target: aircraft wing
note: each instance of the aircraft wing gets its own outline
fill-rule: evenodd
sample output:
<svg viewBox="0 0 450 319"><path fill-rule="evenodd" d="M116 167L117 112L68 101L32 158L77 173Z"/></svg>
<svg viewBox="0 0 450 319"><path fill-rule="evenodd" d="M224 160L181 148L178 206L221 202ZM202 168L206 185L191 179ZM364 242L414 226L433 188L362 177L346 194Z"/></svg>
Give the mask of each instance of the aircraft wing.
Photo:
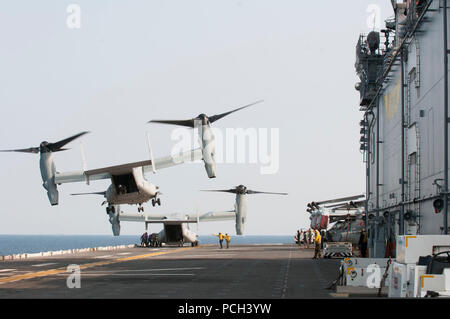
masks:
<svg viewBox="0 0 450 319"><path fill-rule="evenodd" d="M178 218L170 216L164 215L157 215L153 214L151 215L147 214L133 213L126 213L122 211L121 212L118 219L121 221L144 222L149 223L160 223L169 224L192 223L197 223L197 219L188 219Z"/></svg>
<svg viewBox="0 0 450 319"><path fill-rule="evenodd" d="M157 159L154 160L154 170L175 166L180 164L202 160L203 156L201 148L197 148L197 149L177 154ZM145 166L143 166L144 172L152 171L152 164Z"/></svg>
<svg viewBox="0 0 450 319"><path fill-rule="evenodd" d="M121 211L119 215L119 220L122 221L128 221L141 222L157 220L163 220L167 219L167 215L151 215L139 213L126 213L122 211Z"/></svg>
<svg viewBox="0 0 450 319"><path fill-rule="evenodd" d="M235 220L236 218L236 214L234 210L229 210L231 211L215 212L210 212L203 214L199 216L199 221L201 222L212 221L216 221Z"/></svg>
<svg viewBox="0 0 450 319"><path fill-rule="evenodd" d="M176 224L183 223L193 223L211 221L217 221L236 220L236 214L234 210L230 211L216 212L210 212L203 214L199 215L197 221L197 215L192 214L190 215L183 215L187 218L178 218L175 216L160 215L135 213L126 213L122 211L119 216L120 221L131 221L138 222Z"/></svg>
<svg viewBox="0 0 450 319"><path fill-rule="evenodd" d="M80 182L87 182L95 180L110 179L112 175L118 175L128 173L134 168L142 167L144 172L175 166L183 163L201 160L203 157L201 149L197 147L197 149L174 155L156 159L154 161L148 160L124 164L106 167L97 169L82 171L76 171L61 173L56 172L55 179L55 183L58 184Z"/></svg>
<svg viewBox="0 0 450 319"><path fill-rule="evenodd" d="M191 223L197 223L197 221L195 220L186 220L180 219L176 220L168 219L163 219L161 220L156 220L144 221L147 223L157 223L170 224L174 224Z"/></svg>

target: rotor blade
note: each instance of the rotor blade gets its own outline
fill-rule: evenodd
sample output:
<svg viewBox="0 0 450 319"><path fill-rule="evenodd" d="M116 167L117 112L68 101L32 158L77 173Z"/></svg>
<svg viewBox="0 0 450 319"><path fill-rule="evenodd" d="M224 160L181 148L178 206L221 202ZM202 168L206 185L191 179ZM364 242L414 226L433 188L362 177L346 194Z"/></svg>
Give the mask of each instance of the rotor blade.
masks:
<svg viewBox="0 0 450 319"><path fill-rule="evenodd" d="M288 193L284 193L270 192L263 192L259 191L247 190L247 194L266 194L283 195L288 195Z"/></svg>
<svg viewBox="0 0 450 319"><path fill-rule="evenodd" d="M357 196L352 196L348 197L335 199L322 201L318 202L315 203L319 205L325 204L329 204L334 203L347 201L359 199L363 197L365 197L365 195L355 195Z"/></svg>
<svg viewBox="0 0 450 319"><path fill-rule="evenodd" d="M176 125L189 127L193 128L195 127L194 122L195 124L195 119L192 119L188 120L152 120L147 123L156 123L163 124Z"/></svg>
<svg viewBox="0 0 450 319"><path fill-rule="evenodd" d="M259 101L253 103L236 109L228 112L216 115L209 117L209 122L212 123L230 114L238 111L256 104L263 102L263 100L259 100Z"/></svg>
<svg viewBox="0 0 450 319"><path fill-rule="evenodd" d="M347 205L347 203L341 203L337 204L329 205L325 206L325 208L330 208L341 207Z"/></svg>
<svg viewBox="0 0 450 319"><path fill-rule="evenodd" d="M84 195L101 195L106 196L106 191L102 191L104 192L93 192L83 193L79 193L69 194L73 196Z"/></svg>
<svg viewBox="0 0 450 319"><path fill-rule="evenodd" d="M88 133L90 132L85 131L60 141L53 143L49 143L48 145L49 149L50 149L54 152L63 150L62 147L70 142L83 135Z"/></svg>
<svg viewBox="0 0 450 319"><path fill-rule="evenodd" d="M343 203L324 207L329 208L335 207L333 208L337 210L342 209L355 209L359 207L361 207L365 204L365 200L361 200L363 201L357 201L353 202L353 201L347 203Z"/></svg>
<svg viewBox="0 0 450 319"><path fill-rule="evenodd" d="M8 150L0 150L0 152L16 152L33 153L39 153L40 150L39 147L30 147L32 148L24 149Z"/></svg>
<svg viewBox="0 0 450 319"><path fill-rule="evenodd" d="M202 190L200 191L209 192L222 192L235 193L236 195L237 191L236 189L230 189L226 190Z"/></svg>
<svg viewBox="0 0 450 319"><path fill-rule="evenodd" d="M56 152L69 150L69 148L61 148L53 150L53 152Z"/></svg>

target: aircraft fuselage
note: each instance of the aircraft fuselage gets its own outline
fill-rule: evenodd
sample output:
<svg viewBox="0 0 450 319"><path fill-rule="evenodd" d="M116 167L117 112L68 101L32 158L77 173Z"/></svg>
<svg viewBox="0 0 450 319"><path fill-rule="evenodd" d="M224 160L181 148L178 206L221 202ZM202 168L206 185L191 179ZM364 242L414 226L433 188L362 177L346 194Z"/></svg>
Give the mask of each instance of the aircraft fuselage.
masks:
<svg viewBox="0 0 450 319"><path fill-rule="evenodd" d="M111 176L112 183L108 188L106 192L106 198L108 203L113 205L122 204L141 204L147 202L151 199L156 197L158 193L158 188L154 185L145 179L144 175L141 168L133 168L132 172Z"/></svg>
<svg viewBox="0 0 450 319"><path fill-rule="evenodd" d="M179 246L185 243L198 243L197 234L188 229L185 223L165 223L163 228L158 235L158 239L163 243L167 245L177 245Z"/></svg>

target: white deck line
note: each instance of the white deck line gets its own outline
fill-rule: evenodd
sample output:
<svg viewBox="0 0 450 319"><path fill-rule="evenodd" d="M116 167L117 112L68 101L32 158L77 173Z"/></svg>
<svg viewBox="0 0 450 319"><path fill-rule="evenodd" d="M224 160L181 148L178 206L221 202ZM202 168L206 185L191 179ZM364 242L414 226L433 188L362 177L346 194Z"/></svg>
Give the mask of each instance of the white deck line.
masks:
<svg viewBox="0 0 450 319"><path fill-rule="evenodd" d="M17 260L34 258L52 256L68 254L72 254L88 252L116 250L135 247L135 243L131 245L124 245L112 246L96 247L88 248L74 249L54 251L41 252L37 253L24 253L20 254L4 255L0 256L0 261L13 260Z"/></svg>

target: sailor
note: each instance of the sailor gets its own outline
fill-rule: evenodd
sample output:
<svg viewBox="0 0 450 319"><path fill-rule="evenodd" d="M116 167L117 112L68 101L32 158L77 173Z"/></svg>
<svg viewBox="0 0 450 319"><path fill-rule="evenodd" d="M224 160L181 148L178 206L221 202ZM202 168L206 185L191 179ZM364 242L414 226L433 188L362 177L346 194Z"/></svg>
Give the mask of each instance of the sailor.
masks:
<svg viewBox="0 0 450 319"><path fill-rule="evenodd" d="M231 239L229 235L226 233L225 236L226 243L227 247L226 246L227 250L229 248L229 244Z"/></svg>
<svg viewBox="0 0 450 319"><path fill-rule="evenodd" d="M151 246L152 240L152 234L148 234L146 245L147 247Z"/></svg>
<svg viewBox="0 0 450 319"><path fill-rule="evenodd" d="M152 233L148 235L148 246L152 247L153 245L153 233Z"/></svg>
<svg viewBox="0 0 450 319"><path fill-rule="evenodd" d="M148 234L146 231L141 237L141 246L146 246L148 239Z"/></svg>
<svg viewBox="0 0 450 319"><path fill-rule="evenodd" d="M315 236L314 240L315 246L315 253L313 259L321 258L321 236L318 230L315 230Z"/></svg>
<svg viewBox="0 0 450 319"><path fill-rule="evenodd" d="M218 233L220 247L222 250L223 246L223 242L224 236L223 234L219 232L219 235Z"/></svg>
<svg viewBox="0 0 450 319"><path fill-rule="evenodd" d="M322 251L324 247L324 242L328 242L327 241L326 231L324 230L322 230L321 235L321 247Z"/></svg>
<svg viewBox="0 0 450 319"><path fill-rule="evenodd" d="M156 247L161 247L161 244L159 240L158 235L159 234L155 233L153 235L153 242L154 240L153 246Z"/></svg>
<svg viewBox="0 0 450 319"><path fill-rule="evenodd" d="M309 248L309 244L313 242L311 242L312 236L312 234L311 229L308 229L307 234L307 248Z"/></svg>
<svg viewBox="0 0 450 319"><path fill-rule="evenodd" d="M303 238L304 244L306 248L309 248L308 239L307 232L306 230L303 234Z"/></svg>
<svg viewBox="0 0 450 319"><path fill-rule="evenodd" d="M118 193L119 195L123 195L127 193L126 188L124 185L119 184L118 187Z"/></svg>
<svg viewBox="0 0 450 319"><path fill-rule="evenodd" d="M367 245L367 237L366 232L367 231L363 230L360 235L359 241L359 245L361 256L362 257L366 257Z"/></svg>

